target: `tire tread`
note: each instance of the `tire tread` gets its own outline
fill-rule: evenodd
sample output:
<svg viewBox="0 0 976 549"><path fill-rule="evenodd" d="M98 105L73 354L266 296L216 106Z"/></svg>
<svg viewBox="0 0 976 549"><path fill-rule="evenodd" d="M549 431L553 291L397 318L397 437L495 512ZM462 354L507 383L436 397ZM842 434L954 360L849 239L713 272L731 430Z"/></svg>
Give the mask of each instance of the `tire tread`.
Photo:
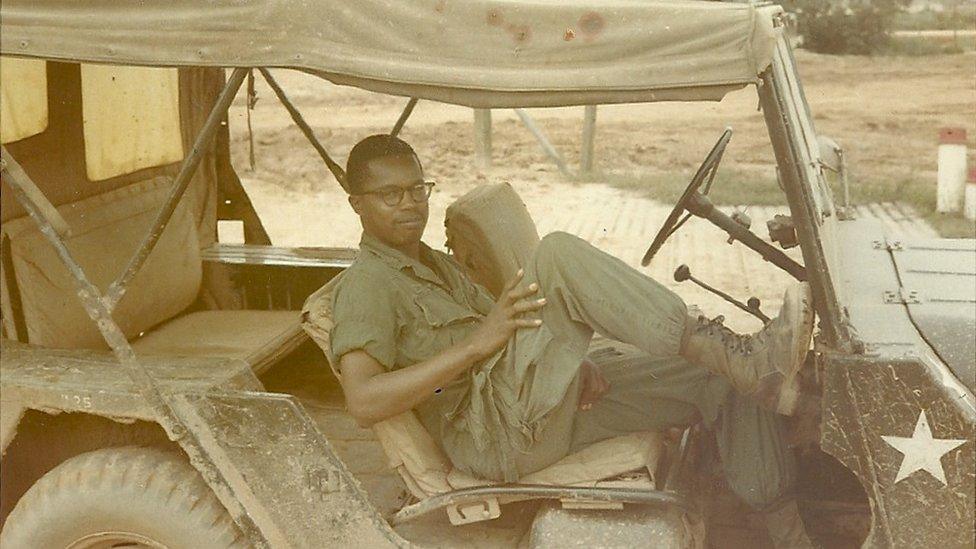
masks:
<svg viewBox="0 0 976 549"><path fill-rule="evenodd" d="M119 498L147 496L163 502L159 505L167 510L185 516L186 523L195 525L203 539L214 540L209 546L229 548L247 547L239 530L226 510L197 471L179 454L171 450L155 447L127 446L95 450L70 458L47 473L26 492L9 515L0 536L0 545L6 548L29 547L37 528L47 528L53 509L59 509L72 500L72 494L79 489L96 493L118 493Z"/></svg>

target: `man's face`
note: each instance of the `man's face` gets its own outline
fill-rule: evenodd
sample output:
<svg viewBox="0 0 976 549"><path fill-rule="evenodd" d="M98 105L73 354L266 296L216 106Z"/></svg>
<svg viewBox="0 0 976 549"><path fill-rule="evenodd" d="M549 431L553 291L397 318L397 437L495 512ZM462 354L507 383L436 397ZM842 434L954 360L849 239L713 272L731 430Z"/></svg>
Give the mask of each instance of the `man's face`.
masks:
<svg viewBox="0 0 976 549"><path fill-rule="evenodd" d="M411 155L397 155L373 159L367 165L365 182L360 190L361 194L350 196L350 203L359 216L365 231L385 244L396 249L403 250L408 249L419 243L428 219L428 200L415 201L408 192L404 192L399 204L389 207L378 192L392 190L399 188L405 191L414 186L424 182L422 169L416 159Z"/></svg>

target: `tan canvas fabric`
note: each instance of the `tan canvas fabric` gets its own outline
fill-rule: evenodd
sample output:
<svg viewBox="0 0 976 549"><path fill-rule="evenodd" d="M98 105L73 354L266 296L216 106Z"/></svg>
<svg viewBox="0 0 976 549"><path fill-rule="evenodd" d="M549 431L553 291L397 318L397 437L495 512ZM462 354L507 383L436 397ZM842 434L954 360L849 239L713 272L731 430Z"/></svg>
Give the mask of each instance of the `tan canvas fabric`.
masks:
<svg viewBox="0 0 976 549"><path fill-rule="evenodd" d="M46 66L45 61L0 57L0 141L4 144L22 139L42 132L48 125L48 108Z"/></svg>
<svg viewBox="0 0 976 549"><path fill-rule="evenodd" d="M71 275L30 217L3 223L2 230L10 237L12 261L21 297L28 336L31 343L62 348L107 348L99 332L79 302ZM145 235L169 189L170 178L160 177L57 208L73 230L72 236L66 239L67 246L90 280L103 291L122 271L130 257ZM195 300L201 283L201 263L195 222L189 200L183 200L143 268L134 278L113 316L127 337L132 338L179 313Z"/></svg>
<svg viewBox="0 0 976 549"><path fill-rule="evenodd" d="M334 323L332 316L332 303L334 290L345 273L341 272L307 298L302 308L302 327L325 354L330 366L337 378L340 377L337 359L331 352L330 336Z"/></svg>
<svg viewBox="0 0 976 549"><path fill-rule="evenodd" d="M97 181L151 167L164 165L182 160L183 152L181 133L178 74L177 69L81 64L81 88L83 115L83 131L87 177L91 180Z"/></svg>
<svg viewBox="0 0 976 549"><path fill-rule="evenodd" d="M780 7L735 3L676 0L541 0L530 2L482 0L459 2L423 0L385 0L292 2L280 0L190 2L97 0L85 3L84 9L65 1L4 0L1 9L0 53L13 55L137 65L272 66L305 69L340 82L391 93L477 106L522 106L718 98L728 89L754 82L757 74L769 65L778 29L773 24Z"/></svg>
<svg viewBox="0 0 976 549"><path fill-rule="evenodd" d="M508 183L479 186L459 198L448 207L445 217L445 224L448 244L452 249L465 251L463 267L472 279L480 283L496 297L507 281L513 277L519 269L525 266L538 244L539 236L533 220L521 199Z"/></svg>
<svg viewBox="0 0 976 549"><path fill-rule="evenodd" d="M160 354L182 356L207 356L239 358L258 370L270 361L296 348L305 338L301 329L300 314L296 311L240 310L207 310L190 313L173 319L133 341L132 345L137 354Z"/></svg>

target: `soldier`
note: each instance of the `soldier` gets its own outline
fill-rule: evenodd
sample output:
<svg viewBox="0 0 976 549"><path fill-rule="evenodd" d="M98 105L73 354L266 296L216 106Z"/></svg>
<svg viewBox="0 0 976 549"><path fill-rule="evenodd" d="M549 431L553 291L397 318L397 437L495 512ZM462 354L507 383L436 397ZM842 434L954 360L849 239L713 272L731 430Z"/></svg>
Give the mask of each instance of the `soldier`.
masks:
<svg viewBox="0 0 976 549"><path fill-rule="evenodd" d="M472 280L452 257L427 247L421 240L428 218L428 198L434 183L425 181L420 160L408 144L393 136L375 135L358 142L349 155L345 179L350 203L364 227L358 258L335 287L331 354L338 358L348 410L362 425L370 425L412 409L458 470L486 479L512 482L594 442L626 433L669 428L704 421L715 431L721 460L731 490L764 515L773 542L782 547L810 546L792 495L796 471L776 412L792 413L797 399L797 376L809 347L813 323L812 301L806 283L788 288L780 315L755 335L738 335L715 321L693 313L678 296L664 286L582 240L563 232L545 236L523 269L495 298ZM585 359L594 333L631 345L601 365ZM472 251L454 249L462 266Z"/></svg>

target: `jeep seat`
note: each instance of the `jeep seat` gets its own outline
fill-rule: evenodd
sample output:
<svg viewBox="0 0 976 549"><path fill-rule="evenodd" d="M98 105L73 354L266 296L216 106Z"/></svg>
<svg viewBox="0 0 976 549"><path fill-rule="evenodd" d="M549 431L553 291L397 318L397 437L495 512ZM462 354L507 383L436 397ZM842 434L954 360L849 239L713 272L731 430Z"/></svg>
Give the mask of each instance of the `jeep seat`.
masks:
<svg viewBox="0 0 976 549"><path fill-rule="evenodd" d="M158 354L184 356L201 356L238 358L248 363L258 373L295 348L307 338L301 328L300 317L296 311L237 310L206 310L185 314L169 321L131 343L137 354Z"/></svg>
<svg viewBox="0 0 976 549"><path fill-rule="evenodd" d="M257 370L305 340L297 311L207 310L183 314L197 299L202 283L202 265L192 192L187 194L178 206L146 263L132 280L113 317L139 354L240 358ZM78 300L72 277L30 217L25 217L3 223L3 234L10 239L10 256L27 338L30 344L60 348L107 349L106 343ZM58 207L73 231L65 243L92 283L103 291L123 271L130 257L143 238L169 190L171 179L158 177ZM5 299L12 289L4 287Z"/></svg>
<svg viewBox="0 0 976 549"><path fill-rule="evenodd" d="M522 265L539 241L534 225L518 195L507 184L480 187L457 200L448 211L447 221L449 240L458 243L459 237L479 246L490 259L489 273L481 275L483 281L511 275ZM398 472L413 495L420 499L460 489L497 484L491 481L470 476L455 469L440 447L412 412L412 410L373 425L373 430L387 455L390 466ZM652 480L663 445L663 438L656 431L621 436L598 442L543 469L522 477L519 483L568 486L601 486L608 479L634 471L644 472L627 486L653 488ZM332 327L332 291L343 274L339 275L308 298L303 310L304 328L323 350L333 371L339 378L336 357L332 356L329 338ZM453 523L460 524L471 520L448 511ZM493 230L500 222L504 222L504 230ZM452 234L452 230L464 232Z"/></svg>

